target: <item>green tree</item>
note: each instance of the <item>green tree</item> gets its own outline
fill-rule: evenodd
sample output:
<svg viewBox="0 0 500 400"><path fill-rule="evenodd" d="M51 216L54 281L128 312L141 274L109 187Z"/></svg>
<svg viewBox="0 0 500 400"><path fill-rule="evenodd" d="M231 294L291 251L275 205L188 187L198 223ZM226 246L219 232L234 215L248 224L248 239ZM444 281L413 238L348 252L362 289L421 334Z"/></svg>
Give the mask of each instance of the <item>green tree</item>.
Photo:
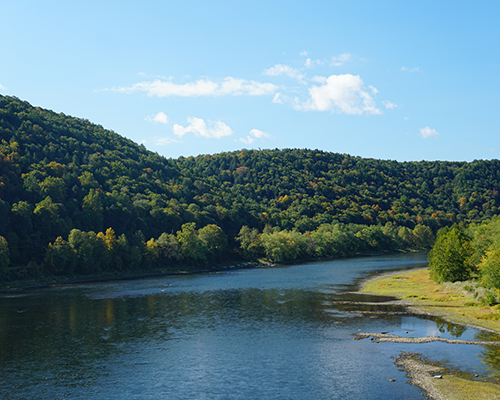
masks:
<svg viewBox="0 0 500 400"><path fill-rule="evenodd" d="M397 236L403 248L407 248L406 249L415 247L415 238L412 230L407 227L401 226L398 230Z"/></svg>
<svg viewBox="0 0 500 400"><path fill-rule="evenodd" d="M465 281L471 277L473 269L470 263L470 258L472 254L472 249L469 237L460 229L455 225L450 228L442 228L439 232L434 246L428 255L430 275L431 279L439 283L446 282Z"/></svg>
<svg viewBox="0 0 500 400"><path fill-rule="evenodd" d="M413 230L414 242L416 247L422 249L427 249L431 247L434 241L434 235L431 229L428 226L417 224Z"/></svg>
<svg viewBox="0 0 500 400"><path fill-rule="evenodd" d="M51 239L59 235L63 235L67 234L67 228L65 222L60 217L60 212L61 206L53 202L50 196L49 196L37 204L33 212L34 216L34 227L36 231L41 233L41 237L45 240Z"/></svg>
<svg viewBox="0 0 500 400"><path fill-rule="evenodd" d="M65 199L66 188L64 180L60 178L48 176L44 181L40 183L40 187L41 193L43 197L49 196L57 203L61 202Z"/></svg>
<svg viewBox="0 0 500 400"><path fill-rule="evenodd" d="M70 243L64 240L60 236L56 238L55 243L49 243L45 254L44 265L47 272L58 275L63 274L71 274L74 272L77 262L77 251L71 247Z"/></svg>
<svg viewBox="0 0 500 400"><path fill-rule="evenodd" d="M77 263L75 271L76 273L83 274L95 273L100 272L104 261L103 258L106 248L103 240L100 240L93 231L88 232L84 232L77 229L72 229L68 237L68 241L73 249L76 251L77 257Z"/></svg>
<svg viewBox="0 0 500 400"><path fill-rule="evenodd" d="M212 224L210 224L198 230L198 236L201 241L204 245L206 249L207 254L207 258L211 261L215 261L220 259L225 253L227 249L227 237L219 226Z"/></svg>
<svg viewBox="0 0 500 400"><path fill-rule="evenodd" d="M156 242L158 246L158 252L160 260L164 263L173 262L178 262L182 261L183 257L181 253L179 248L179 244L175 235L164 233L162 233Z"/></svg>
<svg viewBox="0 0 500 400"><path fill-rule="evenodd" d="M481 276L481 284L488 288L493 288L500 289L500 248L493 250L487 251L485 255L478 266Z"/></svg>
<svg viewBox="0 0 500 400"><path fill-rule="evenodd" d="M260 255L262 251L259 232L257 228L250 229L247 225L242 226L236 239L240 243L240 247L243 251L244 257L248 259L252 259Z"/></svg>
<svg viewBox="0 0 500 400"><path fill-rule="evenodd" d="M198 233L196 230L196 224L193 222L182 224L181 231L177 231L177 240L179 243L181 252L183 256L189 260L196 262L201 262L206 261L207 249L203 241L199 238Z"/></svg>
<svg viewBox="0 0 500 400"><path fill-rule="evenodd" d="M150 239L150 240L146 242L143 253L143 262L145 265L147 269L149 269L155 266L159 258L159 253L157 244L153 238Z"/></svg>
<svg viewBox="0 0 500 400"><path fill-rule="evenodd" d="M293 231L278 231L268 234L263 233L261 236L261 242L265 251L267 258L275 262L280 262L297 259L304 250L305 241L302 240L302 236L300 233Z"/></svg>

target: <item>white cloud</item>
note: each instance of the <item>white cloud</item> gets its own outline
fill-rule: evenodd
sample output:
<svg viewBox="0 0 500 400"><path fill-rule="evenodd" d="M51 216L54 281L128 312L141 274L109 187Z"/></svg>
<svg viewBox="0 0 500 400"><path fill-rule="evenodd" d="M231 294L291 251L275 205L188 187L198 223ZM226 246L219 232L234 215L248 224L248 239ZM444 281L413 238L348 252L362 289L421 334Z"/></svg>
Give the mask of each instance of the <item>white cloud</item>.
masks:
<svg viewBox="0 0 500 400"><path fill-rule="evenodd" d="M208 138L215 138L219 139L223 137L232 135L233 133L232 129L227 125L221 121L209 121L209 125L208 127L204 120L200 118L191 117L187 119L190 125L186 127L176 124L172 127L174 135L181 137L188 133L193 133L198 136L202 136Z"/></svg>
<svg viewBox="0 0 500 400"><path fill-rule="evenodd" d="M248 136L244 138L240 138L239 141L246 144L250 144L254 142L255 140L255 139L249 136Z"/></svg>
<svg viewBox="0 0 500 400"><path fill-rule="evenodd" d="M267 140L272 138L272 136L266 132L261 131L256 129L252 129L250 132L250 135L260 139Z"/></svg>
<svg viewBox="0 0 500 400"><path fill-rule="evenodd" d="M257 139L268 140L272 138L272 136L266 132L261 131L257 129L252 129L249 135L248 135L244 138L240 138L239 141L246 144L250 144L254 142Z"/></svg>
<svg viewBox="0 0 500 400"><path fill-rule="evenodd" d="M388 100L386 100L382 101L382 102L387 109L393 109L398 107L397 105Z"/></svg>
<svg viewBox="0 0 500 400"><path fill-rule="evenodd" d="M5 88L1 83L0 85L0 90L6 90L6 86Z"/></svg>
<svg viewBox="0 0 500 400"><path fill-rule="evenodd" d="M225 78L220 87L217 95L249 95L253 96L266 95L274 93L278 88L277 86L270 83L262 83L254 81L250 81L242 79L237 79L230 77Z"/></svg>
<svg viewBox="0 0 500 400"><path fill-rule="evenodd" d="M324 63L320 60L312 60L309 58L307 58L305 62L305 67L310 68L315 66L316 65L321 65Z"/></svg>
<svg viewBox="0 0 500 400"><path fill-rule="evenodd" d="M297 70L293 68L286 65L278 64L277 64L272 67L266 70L264 70L263 74L265 75L272 76L276 76L285 75L291 78L296 79L300 81L302 81L304 77L304 75L302 74Z"/></svg>
<svg viewBox="0 0 500 400"><path fill-rule="evenodd" d="M341 75L332 75L327 78L325 83L321 86L313 86L309 89L310 99L302 103L297 100L294 106L295 109L305 111L329 111L342 113L351 115L372 114L381 114L370 94L364 90L364 84L362 80L358 75L343 74Z"/></svg>
<svg viewBox="0 0 500 400"><path fill-rule="evenodd" d="M402 66L401 69L401 71L410 72L414 73L415 72L420 72L424 73L423 72L420 68L421 67L409 68Z"/></svg>
<svg viewBox="0 0 500 400"><path fill-rule="evenodd" d="M423 137L421 138L425 139L429 137L439 136L440 134L436 130L431 128L428 125L427 127L419 129L420 132L418 133Z"/></svg>
<svg viewBox="0 0 500 400"><path fill-rule="evenodd" d="M278 87L270 83L264 83L229 77L218 83L205 79L201 79L197 81L183 84L177 84L170 81L166 81L157 79L151 82L140 82L128 87L114 88L110 90L126 93L131 93L140 91L145 92L150 96L165 97L173 96L188 97L235 95L249 95L254 96L271 94L275 92Z"/></svg>
<svg viewBox="0 0 500 400"><path fill-rule="evenodd" d="M298 54L301 56L307 56L308 54L308 52L307 51L303 51Z"/></svg>
<svg viewBox="0 0 500 400"><path fill-rule="evenodd" d="M347 53L340 54L342 55L332 57L331 66L341 66L347 62L352 58L352 55Z"/></svg>
<svg viewBox="0 0 500 400"><path fill-rule="evenodd" d="M379 93L378 89L371 85L369 85L369 87L373 94L377 94Z"/></svg>
<svg viewBox="0 0 500 400"><path fill-rule="evenodd" d="M160 123L164 124L168 124L169 123L169 119L167 115L165 113L161 112L160 112L156 114L155 115L146 117L145 119L150 122Z"/></svg>

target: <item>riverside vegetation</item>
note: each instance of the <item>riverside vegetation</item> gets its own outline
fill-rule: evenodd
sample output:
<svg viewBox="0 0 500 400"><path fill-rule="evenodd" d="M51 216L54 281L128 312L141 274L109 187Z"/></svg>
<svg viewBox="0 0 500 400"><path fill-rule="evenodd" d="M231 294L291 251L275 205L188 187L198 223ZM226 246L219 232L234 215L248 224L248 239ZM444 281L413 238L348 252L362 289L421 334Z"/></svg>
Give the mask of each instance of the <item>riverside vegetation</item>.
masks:
<svg viewBox="0 0 500 400"><path fill-rule="evenodd" d="M486 221L500 213L500 164L499 160L466 162L401 162L370 159L306 149L247 150L185 158L167 159L117 134L91 122L35 107L14 97L0 96L0 285L29 280L36 282L73 276L122 275L129 273L177 270L266 259L275 262L379 252L430 248L437 230L454 224Z"/></svg>
<svg viewBox="0 0 500 400"><path fill-rule="evenodd" d="M460 224L442 228L438 233L435 243L429 254L429 268L385 277L368 282L363 288L364 292L397 297L426 313L440 316L459 325L450 324L447 330L457 337L463 333L468 325L500 333L500 218L496 216L492 220L468 225ZM409 373L415 383L427 391L432 399L459 399L500 398L500 387L498 383L484 382L469 374L460 371L452 373L427 361L417 360L410 356L406 356L406 364L402 365ZM499 358L500 350L497 346L486 346L487 350L483 354L486 359L494 362ZM429 371L443 373L443 380L434 380L429 378ZM477 335L479 340L484 340L486 336Z"/></svg>

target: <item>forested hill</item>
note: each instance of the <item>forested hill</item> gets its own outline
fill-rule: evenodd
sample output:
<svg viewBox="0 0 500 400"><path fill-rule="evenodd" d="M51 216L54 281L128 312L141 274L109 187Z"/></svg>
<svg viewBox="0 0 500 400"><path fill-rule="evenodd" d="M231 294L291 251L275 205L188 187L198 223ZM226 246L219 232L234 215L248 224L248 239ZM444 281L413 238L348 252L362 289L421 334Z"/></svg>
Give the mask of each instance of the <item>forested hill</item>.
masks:
<svg viewBox="0 0 500 400"><path fill-rule="evenodd" d="M14 97L0 96L0 233L9 248L9 266L25 265L30 262L40 265L47 261L47 246L58 238L65 242L72 231L103 233L109 228L129 246L144 252L149 239L170 238L189 229L215 229L228 241L218 257L241 257L242 238L235 240L244 226L260 234L266 226L268 231L312 232L325 224L343 226L350 224L414 228L419 225L430 227L435 233L439 227L462 221L479 221L500 213L500 164L499 160L466 162L400 162L360 158L347 155L307 149L251 150L175 159L166 159L119 135L89 121L60 114L31 105ZM185 260L190 257L183 245L182 236L177 235L177 245Z"/></svg>

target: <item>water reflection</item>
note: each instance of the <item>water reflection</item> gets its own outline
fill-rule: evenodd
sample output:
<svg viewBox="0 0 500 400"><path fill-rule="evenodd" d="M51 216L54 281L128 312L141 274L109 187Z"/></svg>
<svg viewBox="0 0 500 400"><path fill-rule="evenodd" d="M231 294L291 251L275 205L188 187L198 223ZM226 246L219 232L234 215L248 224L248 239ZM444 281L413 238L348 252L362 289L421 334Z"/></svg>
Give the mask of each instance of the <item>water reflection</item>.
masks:
<svg viewBox="0 0 500 400"><path fill-rule="evenodd" d="M437 325L439 332L443 333L447 333L456 338L460 338L465 331L466 333L467 327L463 325L458 325L442 320L437 320Z"/></svg>

